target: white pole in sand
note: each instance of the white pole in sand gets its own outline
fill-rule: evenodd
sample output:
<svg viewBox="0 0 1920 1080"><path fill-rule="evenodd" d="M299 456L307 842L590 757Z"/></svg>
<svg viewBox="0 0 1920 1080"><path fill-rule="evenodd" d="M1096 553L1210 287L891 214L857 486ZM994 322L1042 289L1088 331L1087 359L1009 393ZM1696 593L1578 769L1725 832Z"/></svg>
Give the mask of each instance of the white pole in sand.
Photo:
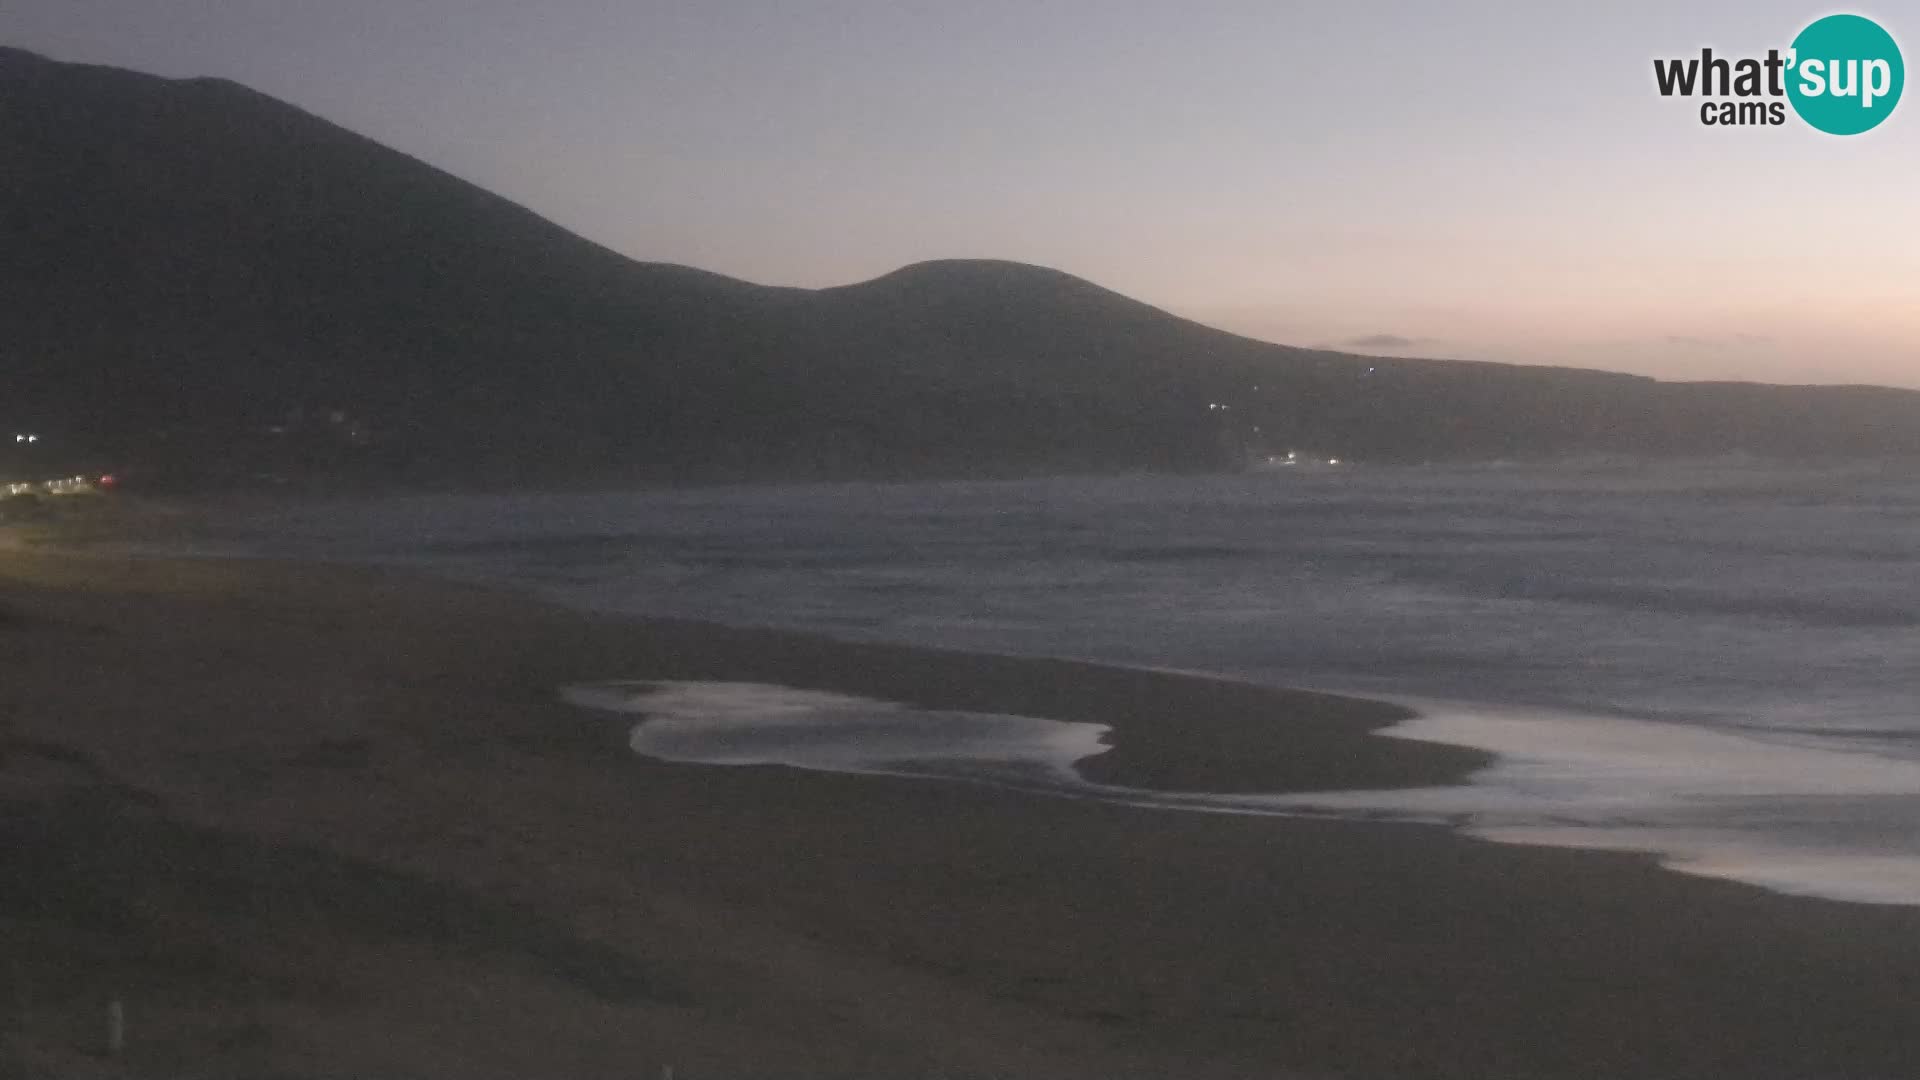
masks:
<svg viewBox="0 0 1920 1080"><path fill-rule="evenodd" d="M109 1002L107 1008L107 1052L109 1056L119 1056L124 1049L125 1033L125 1015L122 1001L116 998Z"/></svg>

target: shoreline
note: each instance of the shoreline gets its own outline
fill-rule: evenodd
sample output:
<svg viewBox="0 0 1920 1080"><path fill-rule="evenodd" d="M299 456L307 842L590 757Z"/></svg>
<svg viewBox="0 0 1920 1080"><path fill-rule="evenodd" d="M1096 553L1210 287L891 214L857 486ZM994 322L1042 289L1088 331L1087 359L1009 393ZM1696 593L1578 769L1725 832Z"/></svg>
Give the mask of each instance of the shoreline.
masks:
<svg viewBox="0 0 1920 1080"><path fill-rule="evenodd" d="M1802 748L1795 756L1738 735L1704 736L1720 745L1703 750L1696 730L1627 713L1571 712L1553 707L1445 701L1340 688L1312 689L1225 672L1059 654L994 652L787 626L647 615L549 596L529 584L437 572L432 565L327 560L232 551L173 553L144 544L140 557L330 566L346 572L374 569L491 590L584 615L683 628L689 633L788 635L852 649L897 648L980 661L1063 664L1058 683L1095 672L1190 678L1246 693L1291 695L1301 704L1295 730L1329 720L1338 728L1357 724L1372 737L1351 743L1366 759L1328 772L1318 756L1275 755L1268 740L1214 737L1234 725L1150 717L1113 740L1121 746L1081 760L1066 785L1013 783L1010 790L1039 791L1167 810L1437 824L1488 842L1645 855L1669 871L1749 884L1785 894L1853 903L1920 906L1920 852L1834 842L1808 843L1757 815L1777 813L1803 792L1829 799L1836 790L1815 779L1831 770L1859 774L1830 749ZM1647 770L1645 746L1592 759L1593 744L1622 727L1638 727L1635 744L1664 745L1699 762L1717 798L1750 801L1727 804L1723 820L1710 820L1675 802L1701 795L1697 787L1677 788L1661 769ZM1876 814L1887 794L1920 790L1920 775L1860 779L1852 814ZM143 518L177 539L198 515L165 506ZM1726 760L1763 761L1769 770L1746 785L1718 775ZM939 697L901 697L892 689L881 697L919 709L965 709ZM1053 701L1045 715L1108 726L1109 712L1067 715L1072 705ZM87 536L107 552L126 534L106 522ZM780 685L843 692L849 684L788 682ZM1599 787L1566 778L1622 773ZM1644 813L1627 813L1621 799L1642 799ZM50 540L71 551L70 535L52 534ZM1880 773L1920 772L1894 764Z"/></svg>
<svg viewBox="0 0 1920 1080"><path fill-rule="evenodd" d="M1120 783L1090 777L1098 760L1114 752L1111 725L1007 714L921 708L893 701L738 681L617 680L564 687L563 700L634 724L629 740L633 752L667 762L725 767L768 764L806 771L978 784L1021 795L1082 799L1153 811L1436 825L1489 842L1569 850L1645 854L1667 871L1757 886L1776 893L1858 904L1920 907L1920 855L1834 843L1801 843L1752 826L1747 815L1773 812L1800 797L1826 800L1828 812L1874 813L1920 789L1920 767L1627 718L1565 717L1523 709L1401 700L1387 703L1414 711L1384 727L1359 727L1364 736L1484 752L1494 760L1469 774L1419 786L1269 790L1249 781L1239 793L1192 787L1210 780L1203 767L1181 788L1136 786L1125 781L1138 770L1119 767ZM1665 766L1665 754L1708 763L1703 771L1676 778ZM1633 789L1643 813L1623 813L1619 793ZM1689 817L1686 804L1718 800L1718 809ZM1842 776L1850 787L1842 797L1823 787ZM1591 778L1610 768L1621 772L1600 783Z"/></svg>
<svg viewBox="0 0 1920 1080"><path fill-rule="evenodd" d="M1536 703L1519 685L1452 686L1461 700L1443 701L1371 691L1367 685L1324 686L1261 672L1168 667L1143 650L1060 652L1061 641L1027 636L1018 643L1042 648L987 652L980 647L1014 643L976 634L942 647L940 633L895 635L851 626L807 626L808 618L769 619L751 604L709 610L679 605L695 632L760 630L816 636L847 645L894 644L1015 660L1035 659L1173 675L1404 708L1403 717L1378 734L1478 756L1460 760L1460 775L1379 775L1382 769L1359 770L1357 791L1327 780L1312 766L1277 775L1274 763L1246 762L1228 754L1211 763L1196 762L1189 750L1209 740L1173 736L1160 748L1087 762L1085 783L1129 786L1130 762L1158 765L1138 786L1236 802L1274 790L1331 793L1328 800L1306 812L1378 820L1441 821L1482 839L1577 849L1604 849L1649 854L1677 873L1700 873L1792 893L1860 903L1920 904L1920 847L1885 840L1891 820L1868 820L1888 812L1920 825L1920 808L1898 812L1884 796L1920 790L1920 776L1865 777L1844 762L1844 744L1804 748L1792 763L1778 751L1754 752L1765 736L1733 735L1705 748L1693 736L1697 726L1659 713ZM522 578L505 566L479 570L402 557L393 564L414 572L489 585L575 610L643 620L659 616L589 594ZM1663 746L1690 760L1723 808L1719 821L1698 809L1700 790L1677 786L1666 763L1649 769L1650 746ZM1637 737L1596 755L1598 735L1639 724ZM1755 762L1772 753L1763 775L1727 776L1727 761ZM1822 815L1852 815L1852 830L1820 834ZM1809 807L1808 795L1836 801L1825 809ZM1139 728L1148 734L1169 730L1159 721ZM1536 730L1516 745L1514 736L1529 723ZM327 535L323 520L304 523ZM211 556L246 555L215 548ZM1380 742L1356 744L1377 751Z"/></svg>
<svg viewBox="0 0 1920 1080"><path fill-rule="evenodd" d="M1750 884L1791 895L1853 903L1920 905L1920 854L1800 846L1765 835L1711 835L1713 823L1670 821L1622 831L1607 820L1563 821L1553 795L1534 799L1535 821L1513 821L1515 766L1581 769L1592 763L1535 753L1545 741L1562 741L1564 723L1597 728L1632 725L1660 731L1658 742L1690 741L1694 729L1631 713L1435 699L1341 687L1311 688L1234 673L1061 654L993 652L767 623L743 623L608 609L549 596L524 583L438 573L433 566L261 554L244 550L168 551L166 546L204 535L207 521L235 511L232 503L117 498L70 500L78 512L33 528L34 540L21 545L17 529L0 527L0 551L9 545L56 556L200 560L399 574L460 588L482 589L591 618L678 628L694 634L787 636L850 649L896 649L989 662L1057 664L1063 680L1085 671L1190 678L1239 692L1290 695L1305 706L1295 728L1358 725L1371 737L1353 743L1362 759L1343 763L1348 775L1338 779L1307 758L1241 750L1271 751L1265 740L1218 740L1218 717L1192 726L1160 717L1128 726L1120 747L1081 761L1077 774L1088 785L1227 801L1271 795L1328 795L1333 801L1287 808L1312 815L1447 826L1488 842L1636 854L1659 860L1670 871ZM1055 696L1033 715L1106 725L1111 714L1078 710ZM1533 714L1557 717L1551 728L1516 746L1513 720ZM876 695L921 709L966 709L952 699L889 692ZM860 683L787 681L796 688L867 693ZM1750 758L1751 744L1736 733L1722 750ZM1475 798L1479 792L1493 822L1476 824ZM274 499L265 504L290 508L310 505L303 499ZM1797 790L1789 781L1775 798L1789 801ZM1834 760L1833 751L1806 749L1801 754ZM1804 761L1795 767L1818 770L1822 761ZM1904 779L1897 791L1920 790ZM1237 748L1208 755L1207 746Z"/></svg>
<svg viewBox="0 0 1920 1080"><path fill-rule="evenodd" d="M915 655L982 667L988 678L1003 684L988 694L963 681L943 680L931 691L925 683L847 680L830 666L810 669L774 662L765 678L743 680L873 697L925 709L1015 713L1112 727L1115 737L1105 752L1076 764L1088 782L1169 792L1220 795L1351 790L1357 787L1404 788L1461 783L1470 773L1494 763L1497 755L1468 746L1374 737L1419 715L1413 707L1363 695L1273 685L1225 673L1109 662L1096 659L985 651L853 638L778 626L750 626L705 619L630 614L573 607L512 585L464 580L402 565L255 555L130 554L116 549L136 527L194 531L201 509L191 504L143 503L131 514L109 505L87 519L46 526L24 541L0 526L0 548L46 558L253 567L269 573L319 569L349 578L394 578L433 587L482 593L593 621L747 641L758 636L809 652L837 650L884 659ZM1231 728L1244 724L1233 704L1257 714L1277 702L1296 708L1294 735L1343 742L1345 773L1256 739L1231 737ZM1224 700L1198 717L1152 715L1152 686L1172 682L1215 688ZM1052 686L1088 681L1103 688L1100 704L1052 690ZM602 679L627 677L614 671Z"/></svg>
<svg viewBox="0 0 1920 1080"><path fill-rule="evenodd" d="M1662 871L1649 857L1495 845L1424 825L1172 814L915 780L657 763L624 750L625 723L598 721L554 699L568 682L671 677L775 682L922 704L1117 724L1121 771L1170 785L1235 775L1250 785L1457 776L1478 758L1363 733L1398 710L1165 673L826 641L793 634L577 614L514 593L421 579L401 571L274 563L168 562L12 552L0 558L0 636L10 667L0 691L0 802L13 809L2 879L37 882L61 904L0 896L1 936L34 993L6 1043L30 1075L203 1075L634 1076L671 1063L681 1076L1436 1076L1897 1076L1920 1060L1908 986L1920 963L1920 913L1796 898ZM106 1066L90 1055L88 1018L114 992L128 998L129 1054Z"/></svg>

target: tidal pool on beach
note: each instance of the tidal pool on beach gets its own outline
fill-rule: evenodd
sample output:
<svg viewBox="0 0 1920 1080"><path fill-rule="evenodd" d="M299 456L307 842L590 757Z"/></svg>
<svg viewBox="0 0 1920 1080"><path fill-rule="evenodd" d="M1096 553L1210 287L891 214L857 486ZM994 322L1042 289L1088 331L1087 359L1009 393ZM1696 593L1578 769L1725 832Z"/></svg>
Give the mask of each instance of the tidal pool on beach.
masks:
<svg viewBox="0 0 1920 1080"><path fill-rule="evenodd" d="M815 771L979 780L1045 790L1072 791L1090 787L1073 768L1074 762L1105 751L1106 726L1004 714L922 709L881 700L757 683L661 681L593 683L568 687L561 694L567 702L589 708L645 715L631 730L629 745L638 753L665 761L717 765L781 765Z"/></svg>
<svg viewBox="0 0 1920 1080"><path fill-rule="evenodd" d="M566 686L560 696L576 706L638 716L628 739L633 751L663 761L721 766L782 766L815 771L970 781L1037 793L1175 811L1282 817L1337 817L1443 824L1497 842L1647 852L1678 871L1744 882L1780 892L1865 903L1920 904L1920 763L1710 729L1609 717L1575 717L1433 702L1409 702L1421 715L1379 733L1388 737L1472 746L1498 755L1495 763L1456 785L1392 790L1255 794L1168 792L1090 782L1074 764L1108 749L1115 732L1103 725L1006 714L929 709L876 699L759 683L675 681L611 681Z"/></svg>

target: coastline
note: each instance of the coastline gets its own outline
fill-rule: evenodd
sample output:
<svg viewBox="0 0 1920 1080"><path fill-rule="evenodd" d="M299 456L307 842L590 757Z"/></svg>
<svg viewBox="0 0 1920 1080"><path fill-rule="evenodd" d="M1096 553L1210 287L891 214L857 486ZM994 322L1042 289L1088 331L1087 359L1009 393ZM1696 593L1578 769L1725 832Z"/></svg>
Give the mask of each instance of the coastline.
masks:
<svg viewBox="0 0 1920 1080"><path fill-rule="evenodd" d="M16 894L0 913L35 992L11 1039L30 1075L122 1068L127 1075L211 1074L638 1075L671 1063L681 1075L1366 1076L1896 1076L1920 1059L1908 982L1920 965L1920 913L1797 899L1661 871L1646 857L1492 845L1428 826L1171 814L919 781L648 762L624 751L624 726L558 703L558 686L596 679L717 679L777 683L926 705L1109 724L1115 747L1081 765L1100 782L1192 790L1316 790L1443 783L1478 767L1482 754L1368 735L1409 714L1392 706L1137 669L833 642L798 634L578 614L515 595L377 570L271 563L168 562L13 550L0 559L7 665L0 798L25 812L15 853L111 911L101 926ZM129 1053L119 1065L87 1058L85 1020L114 985L128 987Z"/></svg>

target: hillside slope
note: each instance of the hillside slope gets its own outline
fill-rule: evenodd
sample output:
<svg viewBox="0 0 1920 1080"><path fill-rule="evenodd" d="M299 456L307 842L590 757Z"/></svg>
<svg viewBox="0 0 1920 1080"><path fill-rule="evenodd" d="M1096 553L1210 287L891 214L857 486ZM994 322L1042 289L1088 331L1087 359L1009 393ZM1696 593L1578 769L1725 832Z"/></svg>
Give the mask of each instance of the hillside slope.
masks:
<svg viewBox="0 0 1920 1080"><path fill-rule="evenodd" d="M1361 357L1266 344L1195 324L1054 270L986 260L922 263L858 285L814 291L760 286L685 267L633 261L574 235L501 198L286 104L226 81L163 79L0 50L0 426L52 433L38 453L207 476L313 472L485 480L641 470L672 477L942 474L1068 468L1208 468L1236 464L1248 450L1295 445L1358 459L1415 460L1591 453L1920 454L1920 394L1886 390L1674 385L1597 372ZM31 469L16 453L0 472Z"/></svg>

